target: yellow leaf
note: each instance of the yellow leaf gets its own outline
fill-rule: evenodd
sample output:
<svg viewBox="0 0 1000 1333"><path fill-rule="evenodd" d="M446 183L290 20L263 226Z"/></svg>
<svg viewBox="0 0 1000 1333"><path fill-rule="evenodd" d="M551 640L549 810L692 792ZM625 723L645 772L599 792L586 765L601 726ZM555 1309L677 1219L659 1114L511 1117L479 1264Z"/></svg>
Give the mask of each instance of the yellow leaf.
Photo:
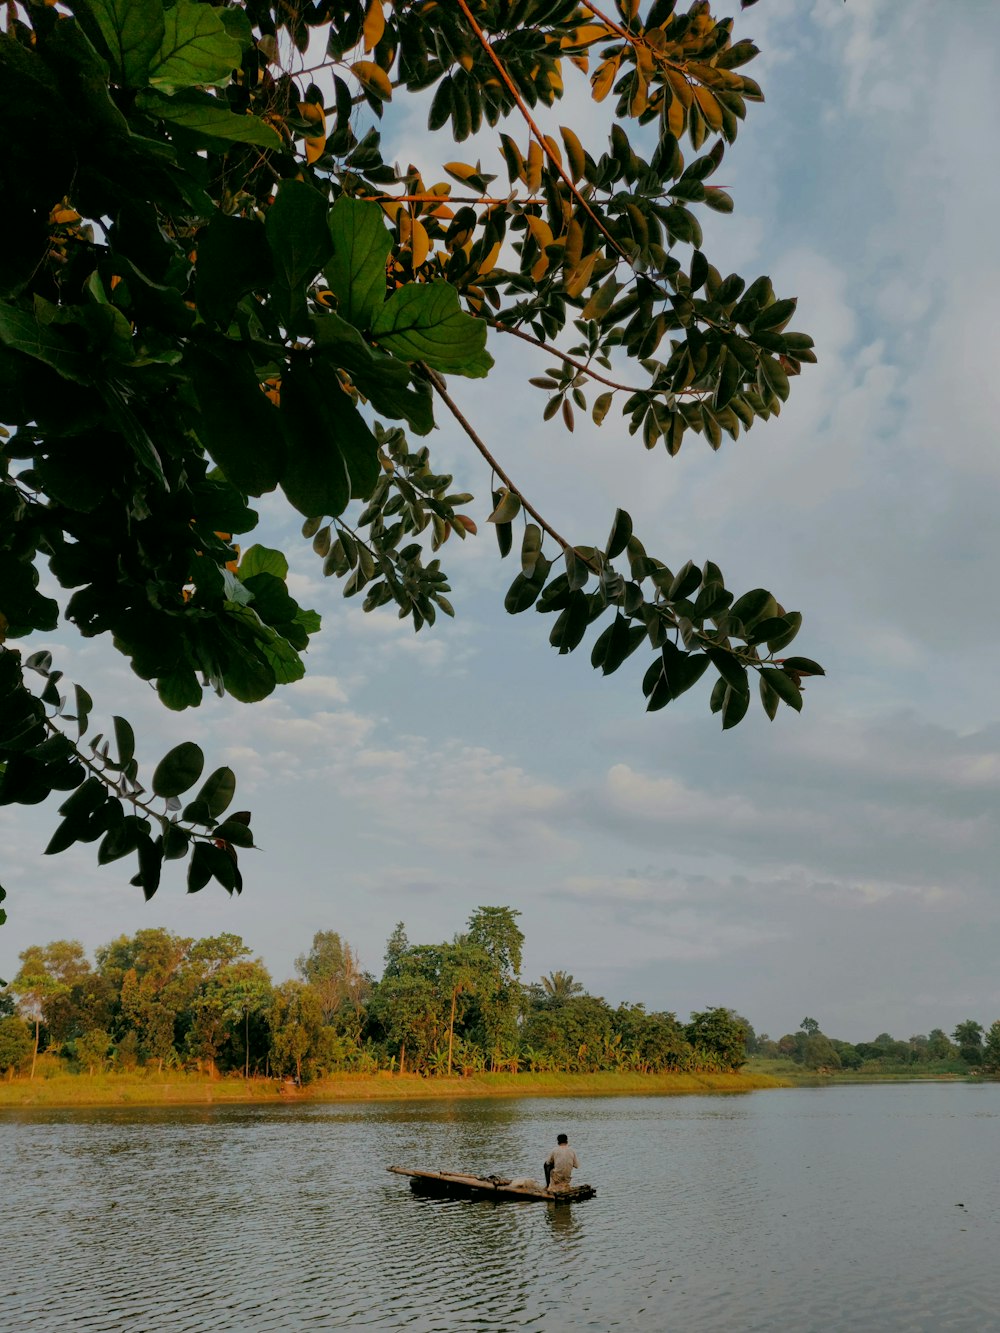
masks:
<svg viewBox="0 0 1000 1333"><path fill-rule="evenodd" d="M723 122L722 113L718 102L714 95L705 88L696 85L694 89L694 95L704 118L710 129L717 131L721 130Z"/></svg>
<svg viewBox="0 0 1000 1333"><path fill-rule="evenodd" d="M558 145L554 138L548 135L544 135L544 140L551 156L550 160L554 160L561 168L562 164L562 156Z"/></svg>
<svg viewBox="0 0 1000 1333"><path fill-rule="evenodd" d="M426 229L419 220L414 219L412 225L411 244L412 266L415 271L426 261L430 248L430 240Z"/></svg>
<svg viewBox="0 0 1000 1333"><path fill-rule="evenodd" d="M297 107L302 118L319 125L322 131L319 135L305 137L305 143L307 162L311 164L319 159L325 151L326 139L326 120L324 108L318 104L305 102L300 102Z"/></svg>
<svg viewBox="0 0 1000 1333"><path fill-rule="evenodd" d="M562 46L579 47L589 45L597 41L609 39L612 35L611 31L605 24L586 24L580 26L570 35L562 39Z"/></svg>
<svg viewBox="0 0 1000 1333"><path fill-rule="evenodd" d="M618 72L620 55L602 62L595 72L591 79L593 100L600 102L607 96L611 89Z"/></svg>
<svg viewBox="0 0 1000 1333"><path fill-rule="evenodd" d="M365 90L381 100L391 100L392 94L392 87L388 76L384 70L374 62L368 61L357 61L350 66L352 72L362 85Z"/></svg>
<svg viewBox="0 0 1000 1333"><path fill-rule="evenodd" d="M566 150L571 172L571 177L574 183L584 175L586 162L584 149L578 137L572 129L562 126L560 130Z"/></svg>
<svg viewBox="0 0 1000 1333"><path fill-rule="evenodd" d="M542 178L543 160L542 149L533 138L529 144L526 177L526 184L529 191L533 194L540 190Z"/></svg>
<svg viewBox="0 0 1000 1333"><path fill-rule="evenodd" d="M647 84L641 70L636 69L634 90L629 105L630 113L632 117L638 118L646 108L647 104L646 88Z"/></svg>
<svg viewBox="0 0 1000 1333"><path fill-rule="evenodd" d="M564 254L564 262L568 270L574 269L579 263L582 256L583 230L575 218L569 222L567 231Z"/></svg>
<svg viewBox="0 0 1000 1333"><path fill-rule="evenodd" d="M564 284L567 295L573 298L579 296L588 285L599 252L594 252L578 267L568 274Z"/></svg>
<svg viewBox="0 0 1000 1333"><path fill-rule="evenodd" d="M554 239L551 229L545 221L538 217L526 213L525 220L528 228L532 236L542 250L553 243Z"/></svg>
<svg viewBox="0 0 1000 1333"><path fill-rule="evenodd" d="M456 178L463 183L468 181L474 176L479 174L476 168L464 163L458 162L444 163L444 170Z"/></svg>
<svg viewBox="0 0 1000 1333"><path fill-rule="evenodd" d="M537 282L543 277L548 268L549 262L547 255L543 252L533 266L530 272L530 275L533 281Z"/></svg>
<svg viewBox="0 0 1000 1333"><path fill-rule="evenodd" d="M681 72L669 66L666 70L666 75L672 91L686 110L690 107L693 99L693 93L691 85Z"/></svg>
<svg viewBox="0 0 1000 1333"><path fill-rule="evenodd" d="M478 275L484 276L490 272L495 266L501 250L501 242L497 241L493 246L489 252L480 264L478 270Z"/></svg>
<svg viewBox="0 0 1000 1333"><path fill-rule="evenodd" d="M667 114L667 123L670 133L678 140L683 136L686 120L686 110L676 95L671 102Z"/></svg>
<svg viewBox="0 0 1000 1333"><path fill-rule="evenodd" d="M363 27L364 49L366 53L373 51L381 39L385 29L385 20L381 0L371 0L368 9Z"/></svg>

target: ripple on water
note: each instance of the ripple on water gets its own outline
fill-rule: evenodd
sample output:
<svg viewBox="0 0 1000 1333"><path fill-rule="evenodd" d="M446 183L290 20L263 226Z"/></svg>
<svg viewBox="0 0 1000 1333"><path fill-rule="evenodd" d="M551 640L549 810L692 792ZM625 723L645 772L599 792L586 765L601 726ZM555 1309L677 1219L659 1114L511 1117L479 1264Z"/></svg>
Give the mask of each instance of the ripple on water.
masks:
<svg viewBox="0 0 1000 1333"><path fill-rule="evenodd" d="M980 1333L997 1325L992 1273L1000 1230L992 1120L1000 1113L1000 1089L913 1087L798 1090L734 1098L482 1102L0 1114L0 1153L5 1205L0 1212L0 1325L4 1330L179 1333L357 1328L433 1333L461 1330L644 1330L673 1333L839 1333L851 1326L873 1333ZM383 1171L386 1163L537 1173L556 1132L567 1128L599 1196L578 1206L501 1205L422 1198Z"/></svg>

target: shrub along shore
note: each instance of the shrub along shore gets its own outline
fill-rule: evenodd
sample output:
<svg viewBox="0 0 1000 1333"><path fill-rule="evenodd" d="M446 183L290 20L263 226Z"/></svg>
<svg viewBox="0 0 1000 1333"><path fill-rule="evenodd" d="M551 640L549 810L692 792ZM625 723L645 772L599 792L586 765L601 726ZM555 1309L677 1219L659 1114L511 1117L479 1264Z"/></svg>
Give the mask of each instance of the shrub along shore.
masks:
<svg viewBox="0 0 1000 1333"><path fill-rule="evenodd" d="M697 1094L733 1094L789 1086L785 1081L767 1075L744 1073L684 1073L642 1074L604 1072L589 1074L537 1073L483 1074L467 1077L425 1077L403 1074L340 1074L299 1087L269 1078L216 1078L178 1073L156 1075L143 1073L82 1075L56 1074L48 1077L20 1078L0 1082L0 1108L39 1107L64 1108L93 1106L310 1103L382 1100L436 1100L454 1098L641 1096Z"/></svg>

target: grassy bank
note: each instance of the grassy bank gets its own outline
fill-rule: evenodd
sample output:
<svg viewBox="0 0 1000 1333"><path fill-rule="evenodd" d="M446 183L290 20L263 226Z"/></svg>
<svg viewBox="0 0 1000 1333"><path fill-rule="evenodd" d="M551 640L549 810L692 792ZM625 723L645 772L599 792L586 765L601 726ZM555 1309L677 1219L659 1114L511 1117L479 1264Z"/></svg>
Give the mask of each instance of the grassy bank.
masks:
<svg viewBox="0 0 1000 1333"><path fill-rule="evenodd" d="M418 1076L342 1074L293 1091L285 1091L276 1079L211 1078L177 1073L159 1076L142 1074L60 1075L0 1082L0 1108L33 1107L71 1108L88 1106L238 1104L388 1100L434 1100L447 1098L544 1097L734 1093L785 1086L784 1080L764 1074L747 1072L723 1074L667 1074L647 1075L604 1073L585 1075L544 1073L488 1074L466 1078L422 1078Z"/></svg>
<svg viewBox="0 0 1000 1333"><path fill-rule="evenodd" d="M979 1077L961 1062L924 1065L903 1065L885 1066L875 1069L843 1069L831 1072L825 1072L808 1069L789 1058L773 1058L751 1057L745 1069L746 1075L770 1077L795 1086L825 1086L835 1083L883 1083L919 1081L942 1082L966 1081L971 1077Z"/></svg>

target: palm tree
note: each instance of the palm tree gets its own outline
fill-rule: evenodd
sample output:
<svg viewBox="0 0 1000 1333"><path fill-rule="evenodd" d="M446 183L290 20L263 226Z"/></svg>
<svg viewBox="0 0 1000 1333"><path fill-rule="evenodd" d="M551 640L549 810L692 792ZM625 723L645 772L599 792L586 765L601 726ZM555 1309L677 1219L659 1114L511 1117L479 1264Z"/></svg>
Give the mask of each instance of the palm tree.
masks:
<svg viewBox="0 0 1000 1333"><path fill-rule="evenodd" d="M572 974L561 971L555 971L541 978L541 984L549 1000L555 1005L562 1005L572 996L582 993L584 989L583 985L575 981Z"/></svg>

